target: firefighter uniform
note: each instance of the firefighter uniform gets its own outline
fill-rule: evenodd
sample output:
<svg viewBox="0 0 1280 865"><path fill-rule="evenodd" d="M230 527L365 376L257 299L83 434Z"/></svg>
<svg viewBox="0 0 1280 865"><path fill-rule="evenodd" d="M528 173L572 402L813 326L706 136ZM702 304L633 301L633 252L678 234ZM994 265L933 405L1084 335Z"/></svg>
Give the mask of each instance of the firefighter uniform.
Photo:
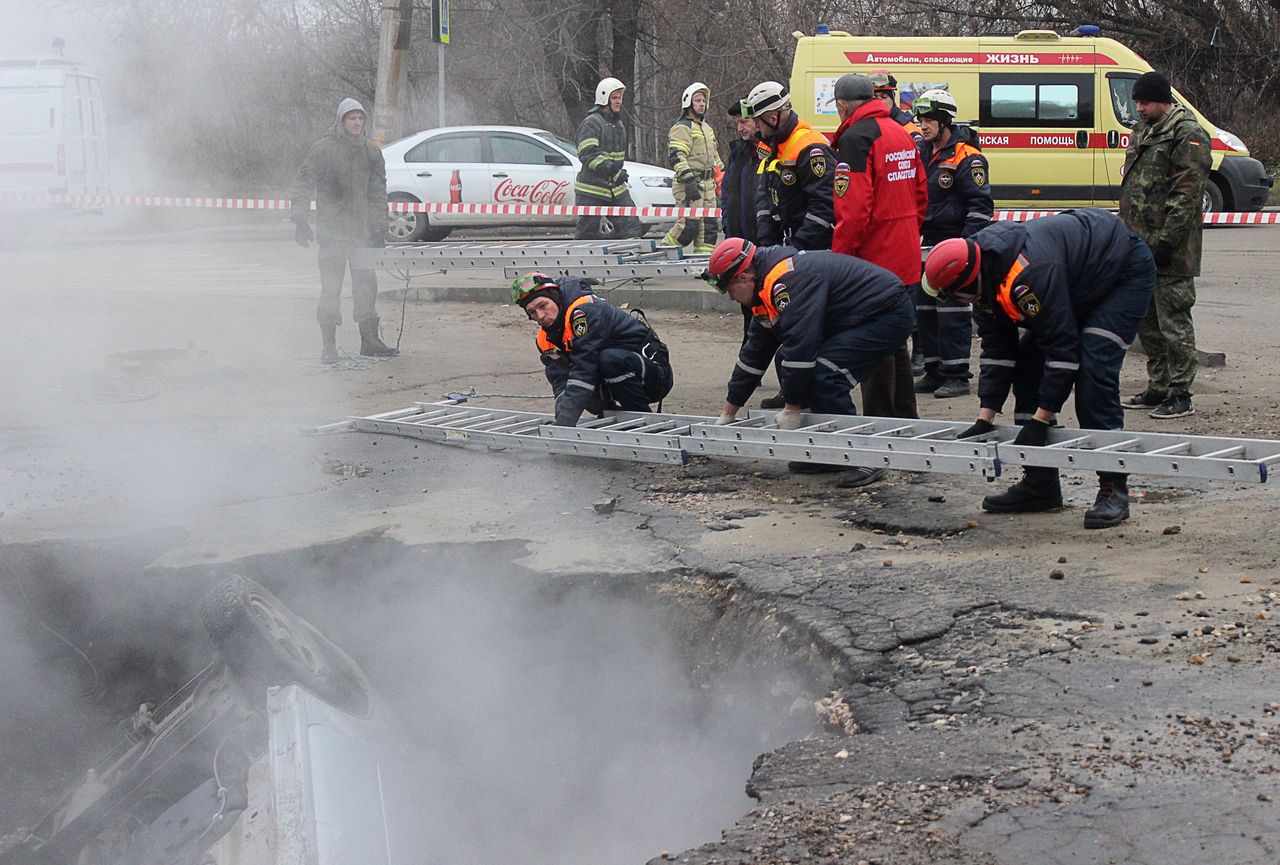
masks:
<svg viewBox="0 0 1280 865"><path fill-rule="evenodd" d="M715 174L724 167L719 154L714 129L709 123L686 114L674 123L669 132L668 157L674 173L673 194L677 207L718 208ZM718 221L714 216L700 218L681 217L663 238L663 244L683 247L693 243L695 254L708 254L716 243L718 235Z"/></svg>
<svg viewBox="0 0 1280 865"><path fill-rule="evenodd" d="M536 340L546 376L556 396L555 418L558 425L573 426L587 409L608 408L630 411L648 411L651 403L658 403L672 390L673 378L667 348L643 320L592 294L587 284L573 277L557 280L561 292L560 315L549 328L539 327Z"/></svg>
<svg viewBox="0 0 1280 865"><path fill-rule="evenodd" d="M619 113L613 112L608 105L597 105L583 120L577 131L576 144L581 166L574 185L576 206L603 206L636 207L628 188L624 168L627 146L627 133ZM642 233L642 225L636 216L579 216L575 236L579 239L610 237L622 238L639 237Z"/></svg>
<svg viewBox="0 0 1280 865"><path fill-rule="evenodd" d="M979 148L976 135L968 127L951 126L952 138L945 147L935 149L932 143L926 142L922 154L928 177L928 210L922 230L923 245L930 247L948 238L969 237L991 224L994 211L987 160ZM917 322L927 375L936 380L971 378L969 359L972 339L972 317L970 304L950 299L936 299L918 290L917 295Z"/></svg>
<svg viewBox="0 0 1280 865"><path fill-rule="evenodd" d="M1000 223L979 231L970 238L981 250L982 295L973 312L981 340L979 395L981 406L999 412L1012 388L1015 400L1015 422L1026 422L1039 406L1057 414L1074 386L1076 414L1082 428L1109 430L1123 428L1118 379L1125 352L1135 337L1155 286L1155 262L1147 245L1114 215L1097 209L1081 209L1020 224Z"/></svg>
<svg viewBox="0 0 1280 865"><path fill-rule="evenodd" d="M811 128L793 110L776 133L758 145L757 192L756 198L757 236L762 245L789 244L797 249L810 250L830 249L835 218L833 199L835 164L834 155L825 137Z"/></svg>
<svg viewBox="0 0 1280 865"><path fill-rule="evenodd" d="M854 258L827 251L800 252L789 246L757 247L753 264L758 288L753 321L728 384L727 402L738 407L746 404L776 354L780 360L779 375L784 402L805 406L815 413L857 414L850 394L851 388L883 359L905 342L915 320L912 302L904 284L891 272Z"/></svg>

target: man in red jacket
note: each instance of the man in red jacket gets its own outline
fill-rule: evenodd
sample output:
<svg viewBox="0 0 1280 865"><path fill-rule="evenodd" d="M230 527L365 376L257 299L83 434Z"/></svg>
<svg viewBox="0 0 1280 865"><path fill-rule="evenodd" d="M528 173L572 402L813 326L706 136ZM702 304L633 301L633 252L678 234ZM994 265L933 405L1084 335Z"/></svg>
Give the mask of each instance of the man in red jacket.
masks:
<svg viewBox="0 0 1280 865"><path fill-rule="evenodd" d="M872 81L861 75L847 74L836 81L834 97L842 121L835 138L837 164L834 185L836 223L832 251L856 256L891 271L909 287L919 284L921 276L920 236L928 205L927 176L914 141L906 130L892 118L884 101L876 98ZM862 384L864 415L913 418L917 416L910 357L906 344L884 361Z"/></svg>

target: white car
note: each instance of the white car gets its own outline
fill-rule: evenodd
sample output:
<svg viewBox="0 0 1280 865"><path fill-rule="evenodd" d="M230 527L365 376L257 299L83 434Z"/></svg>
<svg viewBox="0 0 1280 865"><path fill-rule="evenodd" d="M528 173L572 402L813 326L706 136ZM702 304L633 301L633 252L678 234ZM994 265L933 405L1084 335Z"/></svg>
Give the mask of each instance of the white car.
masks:
<svg viewBox="0 0 1280 865"><path fill-rule="evenodd" d="M581 164L573 142L544 129L504 126L441 127L407 136L384 147L389 201L438 203L574 205L574 182ZM573 216L395 213L389 223L388 238L396 243L443 239L455 227L547 224L573 225ZM625 164L632 199L638 207L674 206L672 170L629 160ZM669 217L641 217L650 224L672 221Z"/></svg>

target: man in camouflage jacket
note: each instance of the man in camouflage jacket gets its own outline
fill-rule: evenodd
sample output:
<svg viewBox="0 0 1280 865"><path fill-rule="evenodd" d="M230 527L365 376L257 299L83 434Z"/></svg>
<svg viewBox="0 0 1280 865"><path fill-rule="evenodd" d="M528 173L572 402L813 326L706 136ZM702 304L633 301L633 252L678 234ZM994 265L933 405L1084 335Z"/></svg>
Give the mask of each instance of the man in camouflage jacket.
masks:
<svg viewBox="0 0 1280 865"><path fill-rule="evenodd" d="M1169 80L1160 72L1148 72L1139 78L1132 93L1142 120L1135 126L1126 155L1120 199L1120 217L1151 246L1158 269L1157 287L1138 333L1148 356L1146 390L1123 401L1125 408L1149 410L1152 418L1165 419L1193 414L1190 391L1196 372L1196 347L1191 311L1195 301L1194 277L1199 275L1202 243L1202 201L1211 159L1211 139L1185 107L1174 104Z"/></svg>

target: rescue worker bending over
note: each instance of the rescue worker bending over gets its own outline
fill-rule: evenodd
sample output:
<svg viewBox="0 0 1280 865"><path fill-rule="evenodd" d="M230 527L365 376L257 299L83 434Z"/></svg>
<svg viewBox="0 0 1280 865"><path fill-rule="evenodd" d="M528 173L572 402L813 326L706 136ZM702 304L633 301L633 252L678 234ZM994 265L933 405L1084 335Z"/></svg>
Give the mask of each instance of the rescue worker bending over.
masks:
<svg viewBox="0 0 1280 865"><path fill-rule="evenodd" d="M936 88L917 96L912 106L925 140L922 155L928 177L928 211L922 230L923 245L929 248L948 238L969 237L992 223L994 207L991 193L988 162L980 150L976 134L966 126L956 127L957 104L949 92ZM937 399L969 395L972 318L970 306L964 302L932 298L920 290L916 295L917 324L925 365L925 376L914 385L917 393L932 393Z"/></svg>
<svg viewBox="0 0 1280 865"><path fill-rule="evenodd" d="M643 319L631 314L592 294L585 282L568 276L557 280L543 273L530 273L512 282L512 298L539 327L536 340L546 375L556 397L555 424L574 427L585 409L598 414L604 409L647 412L651 403L660 403L674 385L667 348Z"/></svg>
<svg viewBox="0 0 1280 865"><path fill-rule="evenodd" d="M621 115L626 86L618 79L610 77L599 81L595 94L595 105L582 121L576 133L576 145L581 167L575 181L575 203L579 206L601 206L636 207L628 187L628 175L624 166L627 148L627 134ZM644 230L638 216L579 216L574 237L578 239L640 237Z"/></svg>
<svg viewBox="0 0 1280 865"><path fill-rule="evenodd" d="M787 246L758 247L742 238L728 238L720 243L710 257L704 279L742 305L751 307L755 316L729 381L726 400L718 424L730 423L755 390L776 353L780 358L779 373L784 406L775 418L779 429L793 430L805 425L803 409L818 413L850 415L857 414L850 391L874 366L904 343L914 324L914 308L906 287L893 273L859 259L827 251L802 252ZM843 486L857 486L879 477L879 470L857 468Z"/></svg>
<svg viewBox="0 0 1280 865"><path fill-rule="evenodd" d="M825 137L812 129L793 112L787 88L777 82L767 81L755 86L742 105L757 123L760 139L756 203L757 233L761 245L788 244L800 250L830 249L835 219L833 199L834 155Z"/></svg>
<svg viewBox="0 0 1280 865"><path fill-rule="evenodd" d="M714 129L705 119L709 98L709 87L699 81L687 87L682 96L683 114L669 130L668 157L675 175L673 193L677 207L717 208L716 172L724 169L718 150ZM714 217L687 217L681 216L658 245L684 247L693 244L693 255L707 255L714 249L718 233L718 220Z"/></svg>
<svg viewBox="0 0 1280 865"><path fill-rule="evenodd" d="M1014 443L1041 448L1049 441L1049 430L1073 386L1077 417L1082 428L1108 430L1124 428L1118 379L1126 349L1135 337L1155 286L1156 268L1150 248L1115 215L1096 209L1081 209L1020 224L997 223L965 239L947 239L933 248L926 261L924 287L930 295L972 303L981 341L978 419L959 438L988 434L1012 387L1015 400L1015 423L1022 426ZM1057 468L1027 466L1020 481L1004 493L985 496L982 507L992 513L1036 512L1060 508L1062 498ZM1099 491L1083 522L1086 528L1113 527L1129 517L1126 474L1099 472Z"/></svg>

